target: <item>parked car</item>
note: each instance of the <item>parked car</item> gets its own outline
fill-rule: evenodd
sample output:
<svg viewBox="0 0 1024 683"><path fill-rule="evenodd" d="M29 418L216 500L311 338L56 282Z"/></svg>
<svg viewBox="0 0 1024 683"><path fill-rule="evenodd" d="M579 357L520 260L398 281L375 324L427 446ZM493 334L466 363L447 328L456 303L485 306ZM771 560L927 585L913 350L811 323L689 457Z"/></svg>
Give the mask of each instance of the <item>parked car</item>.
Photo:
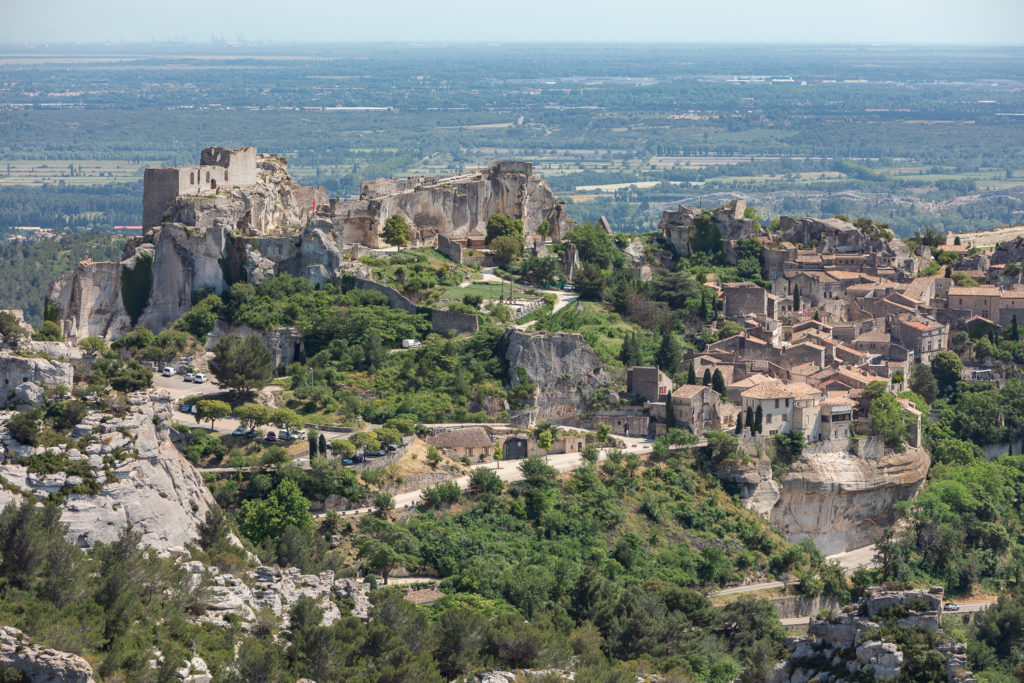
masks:
<svg viewBox="0 0 1024 683"><path fill-rule="evenodd" d="M180 412L187 413L191 413L192 411L193 406L190 404L183 404L179 407Z"/></svg>
<svg viewBox="0 0 1024 683"><path fill-rule="evenodd" d="M193 382L194 380L194 374L192 373L186 373L183 377L183 381L188 382Z"/></svg>
<svg viewBox="0 0 1024 683"><path fill-rule="evenodd" d="M245 438L260 438L262 434L258 429L252 429L244 433Z"/></svg>
<svg viewBox="0 0 1024 683"><path fill-rule="evenodd" d="M168 366L162 369L162 375L165 377L170 377L175 376L176 372L174 368Z"/></svg>
<svg viewBox="0 0 1024 683"><path fill-rule="evenodd" d="M189 412L194 415L197 414L198 410L198 406L196 405L192 405Z"/></svg>
<svg viewBox="0 0 1024 683"><path fill-rule="evenodd" d="M353 465L355 461L353 459L347 458L343 458L341 461L344 466L349 466Z"/></svg>
<svg viewBox="0 0 1024 683"><path fill-rule="evenodd" d="M193 382L200 384L208 382L208 377L203 373L195 373L193 376Z"/></svg>
<svg viewBox="0 0 1024 683"><path fill-rule="evenodd" d="M360 454L357 454L352 456L351 460L355 463L360 463L364 462L364 456Z"/></svg>
<svg viewBox="0 0 1024 683"><path fill-rule="evenodd" d="M231 432L231 436L239 437L243 437L247 435L248 431L243 426L239 426Z"/></svg>
<svg viewBox="0 0 1024 683"><path fill-rule="evenodd" d="M277 442L277 434L273 431L269 431L263 439L267 442Z"/></svg>
<svg viewBox="0 0 1024 683"><path fill-rule="evenodd" d="M960 608L958 604L950 602L944 605L943 608L944 611L959 611Z"/></svg>
<svg viewBox="0 0 1024 683"><path fill-rule="evenodd" d="M395 444L388 444L383 448L388 452L394 452L397 450L398 446Z"/></svg>

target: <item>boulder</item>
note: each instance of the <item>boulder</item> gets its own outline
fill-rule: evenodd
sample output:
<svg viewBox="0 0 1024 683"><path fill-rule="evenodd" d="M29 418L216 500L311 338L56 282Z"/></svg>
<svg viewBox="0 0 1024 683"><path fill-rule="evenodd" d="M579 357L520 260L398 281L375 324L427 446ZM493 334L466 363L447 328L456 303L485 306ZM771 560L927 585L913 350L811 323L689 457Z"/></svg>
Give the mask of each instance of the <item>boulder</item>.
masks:
<svg viewBox="0 0 1024 683"><path fill-rule="evenodd" d="M42 404L45 400L45 392L43 388L34 382L24 382L15 387L14 392L14 402L18 407L25 408L31 408Z"/></svg>
<svg viewBox="0 0 1024 683"><path fill-rule="evenodd" d="M524 378L537 386L535 401L537 409L536 419L571 423L578 422L581 414L587 410L587 398L606 387L610 380L603 368L603 364L580 334L561 332L549 335L542 333L526 333L509 327L505 338L507 349L505 356L509 370L509 381L512 386L518 386Z"/></svg>
<svg viewBox="0 0 1024 683"><path fill-rule="evenodd" d="M29 642L21 631L9 626L0 626L0 664L22 671L32 683L93 683L93 669L87 661L77 655L52 649L42 648Z"/></svg>
<svg viewBox="0 0 1024 683"><path fill-rule="evenodd" d="M788 468L781 482L781 498L769 517L792 542L810 537L824 554L834 554L871 544L879 540L884 530L896 521L895 503L912 497L926 478L930 463L929 455L922 448L910 447L900 453L885 451L872 437L861 448L861 456L842 451L806 452Z"/></svg>
<svg viewBox="0 0 1024 683"><path fill-rule="evenodd" d="M61 384L71 387L74 382L74 372L72 366L68 363L33 357L22 357L8 351L0 351L0 408L5 407L12 390L26 383L41 387L52 387ZM36 395L34 389L25 388L26 396L31 397Z"/></svg>

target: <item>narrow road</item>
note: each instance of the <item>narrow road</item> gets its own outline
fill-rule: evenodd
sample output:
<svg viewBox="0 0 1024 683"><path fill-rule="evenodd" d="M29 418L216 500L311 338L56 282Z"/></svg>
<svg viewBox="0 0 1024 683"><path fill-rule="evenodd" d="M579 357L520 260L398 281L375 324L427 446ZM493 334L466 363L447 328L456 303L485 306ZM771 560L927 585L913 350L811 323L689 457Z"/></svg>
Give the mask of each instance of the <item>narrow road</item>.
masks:
<svg viewBox="0 0 1024 683"><path fill-rule="evenodd" d="M943 610L942 614L947 615L954 615L964 613L970 613L979 612L994 604L997 601L983 601L968 603L957 603L960 609L953 611L947 611ZM812 616L797 617L780 619L782 626L799 626L808 624Z"/></svg>

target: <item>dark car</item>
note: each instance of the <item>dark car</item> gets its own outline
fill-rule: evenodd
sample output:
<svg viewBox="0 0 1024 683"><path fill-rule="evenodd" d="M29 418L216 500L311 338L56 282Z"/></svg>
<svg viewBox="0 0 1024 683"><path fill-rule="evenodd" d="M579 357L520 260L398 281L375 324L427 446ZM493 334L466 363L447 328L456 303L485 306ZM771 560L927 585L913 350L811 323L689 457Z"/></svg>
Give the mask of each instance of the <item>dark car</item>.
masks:
<svg viewBox="0 0 1024 683"><path fill-rule="evenodd" d="M397 450L398 446L395 444L386 444L385 448L387 452L393 452Z"/></svg>
<svg viewBox="0 0 1024 683"><path fill-rule="evenodd" d="M355 463L360 463L364 462L364 456L360 454L356 454L350 459Z"/></svg>
<svg viewBox="0 0 1024 683"><path fill-rule="evenodd" d="M277 436L274 431L269 431L263 439L267 442L277 442Z"/></svg>
<svg viewBox="0 0 1024 683"><path fill-rule="evenodd" d="M353 465L355 460L347 458L343 458L341 462L345 466Z"/></svg>

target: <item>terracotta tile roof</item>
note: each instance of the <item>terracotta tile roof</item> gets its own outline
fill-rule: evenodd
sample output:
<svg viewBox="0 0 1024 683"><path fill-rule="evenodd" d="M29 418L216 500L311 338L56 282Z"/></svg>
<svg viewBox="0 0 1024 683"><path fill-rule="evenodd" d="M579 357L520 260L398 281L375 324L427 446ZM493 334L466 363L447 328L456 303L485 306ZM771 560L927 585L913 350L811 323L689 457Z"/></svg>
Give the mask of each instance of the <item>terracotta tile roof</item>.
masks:
<svg viewBox="0 0 1024 683"><path fill-rule="evenodd" d="M950 296L1000 296L1001 292L998 288L992 285L979 286L963 287L956 286L950 287L948 294Z"/></svg>
<svg viewBox="0 0 1024 683"><path fill-rule="evenodd" d="M473 448L494 446L486 430L482 427L468 427L439 433L427 439L427 443L437 448Z"/></svg>
<svg viewBox="0 0 1024 683"><path fill-rule="evenodd" d="M710 390L710 387L703 385L692 385L686 384L673 391L672 394L673 399L687 400L691 399L705 389Z"/></svg>
<svg viewBox="0 0 1024 683"><path fill-rule="evenodd" d="M746 390L741 393L742 398L759 400L781 398L803 398L812 397L820 393L817 389L803 382L787 383L778 380L759 384Z"/></svg>

